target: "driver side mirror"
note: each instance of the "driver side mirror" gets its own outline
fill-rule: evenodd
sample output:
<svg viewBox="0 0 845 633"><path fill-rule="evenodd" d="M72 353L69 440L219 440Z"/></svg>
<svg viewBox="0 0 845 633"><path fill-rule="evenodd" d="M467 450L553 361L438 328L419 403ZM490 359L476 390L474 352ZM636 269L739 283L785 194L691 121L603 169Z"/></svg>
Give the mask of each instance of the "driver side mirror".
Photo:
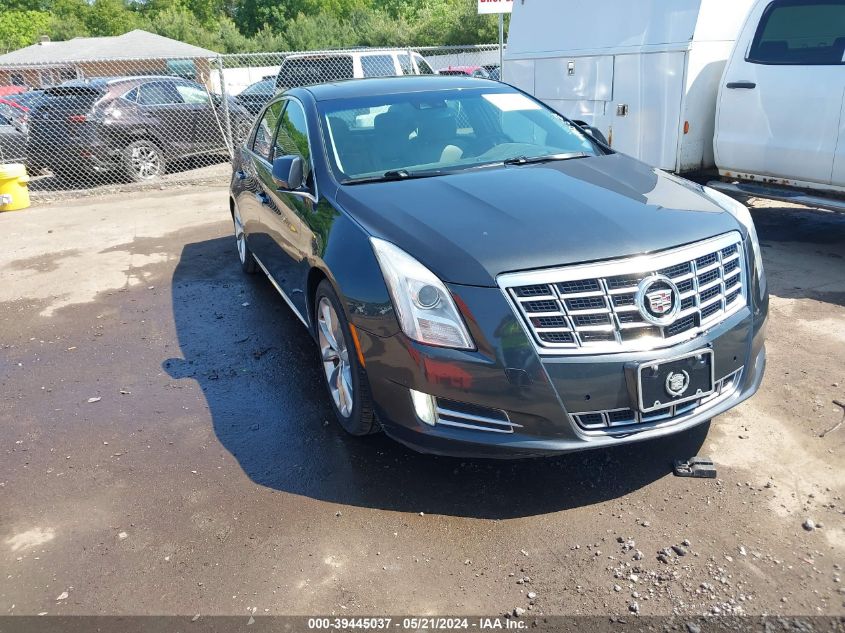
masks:
<svg viewBox="0 0 845 633"><path fill-rule="evenodd" d="M294 191L300 189L304 184L304 174L302 157L294 155L288 155L275 158L272 167L272 177L274 182L280 190L289 191Z"/></svg>

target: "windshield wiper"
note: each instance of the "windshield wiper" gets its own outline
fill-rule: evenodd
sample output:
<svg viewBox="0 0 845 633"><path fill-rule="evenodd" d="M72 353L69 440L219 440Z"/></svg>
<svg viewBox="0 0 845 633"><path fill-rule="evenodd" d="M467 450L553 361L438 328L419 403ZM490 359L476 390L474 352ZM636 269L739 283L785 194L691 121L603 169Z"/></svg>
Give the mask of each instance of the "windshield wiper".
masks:
<svg viewBox="0 0 845 633"><path fill-rule="evenodd" d="M567 153L529 157L525 156L520 156L507 159L501 162L505 165L521 165L575 159L588 157L588 154L581 152L573 152Z"/></svg>
<svg viewBox="0 0 845 633"><path fill-rule="evenodd" d="M410 171L403 169L390 170L379 176L369 177L347 180L343 184L357 184L405 180L413 179L434 177L444 175L448 172L441 170Z"/></svg>

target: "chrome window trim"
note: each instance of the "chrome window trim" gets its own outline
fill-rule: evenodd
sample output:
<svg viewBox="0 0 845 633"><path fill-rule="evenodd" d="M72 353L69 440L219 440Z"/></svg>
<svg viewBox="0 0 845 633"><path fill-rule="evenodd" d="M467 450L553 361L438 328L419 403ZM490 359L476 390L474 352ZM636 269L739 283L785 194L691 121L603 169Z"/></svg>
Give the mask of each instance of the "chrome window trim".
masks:
<svg viewBox="0 0 845 633"><path fill-rule="evenodd" d="M747 307L748 301L748 283L743 238L737 230L694 243L648 255L642 255L592 263L578 264L554 268L501 274L497 278L497 283L538 354L546 356L605 354L646 351L670 347L692 339ZM611 299L617 295L635 293L637 285L609 289L606 278L635 276L653 273L720 251L735 245L737 252L706 266L699 271L694 268L689 272L672 279L676 284L692 279L692 289L679 294L681 300L690 296L699 297L698 276L738 259L738 270L709 283L709 287L722 286L722 292L714 297L679 312L676 323L727 297L736 289L740 290L741 301L736 299L729 305L706 317L702 316L697 326L671 337L651 337L626 341L621 338L621 332L658 326L645 322L625 323L620 321L618 314L639 313L635 305L616 307ZM562 295L556 288L556 284L588 280L600 280L600 290ZM609 314L612 325L572 327L571 317L591 314ZM565 300L603 296L605 307L573 311L564 305ZM530 301L559 301L565 308L557 312L529 313L520 306ZM566 315L566 326L541 328L531 324L530 318L546 316L550 317ZM577 332L613 332L614 340L581 344ZM520 287L546 285L553 294L518 297L514 290ZM551 343L540 339L538 334L545 332L569 333L573 335L573 342ZM740 274L739 282L728 291L724 282Z"/></svg>

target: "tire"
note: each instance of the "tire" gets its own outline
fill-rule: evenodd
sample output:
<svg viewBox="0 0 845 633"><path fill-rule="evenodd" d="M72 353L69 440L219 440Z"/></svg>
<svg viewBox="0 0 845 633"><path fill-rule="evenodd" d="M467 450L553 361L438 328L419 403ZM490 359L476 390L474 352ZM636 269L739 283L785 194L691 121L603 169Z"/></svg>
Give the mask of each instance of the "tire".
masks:
<svg viewBox="0 0 845 633"><path fill-rule="evenodd" d="M323 280L318 286L314 299L318 356L322 367L330 402L339 423L346 432L354 436L362 436L378 432L380 428L373 409L372 398L366 371L359 361L349 325L336 293L329 281Z"/></svg>
<svg viewBox="0 0 845 633"><path fill-rule="evenodd" d="M165 159L162 151L154 142L145 139L131 142L122 152L123 173L130 182L139 183L154 181L161 177L165 172Z"/></svg>
<svg viewBox="0 0 845 633"><path fill-rule="evenodd" d="M244 224L236 204L234 204L232 214L236 247L241 267L244 273L251 274L255 274L257 267L256 262L247 244L247 237L244 228Z"/></svg>

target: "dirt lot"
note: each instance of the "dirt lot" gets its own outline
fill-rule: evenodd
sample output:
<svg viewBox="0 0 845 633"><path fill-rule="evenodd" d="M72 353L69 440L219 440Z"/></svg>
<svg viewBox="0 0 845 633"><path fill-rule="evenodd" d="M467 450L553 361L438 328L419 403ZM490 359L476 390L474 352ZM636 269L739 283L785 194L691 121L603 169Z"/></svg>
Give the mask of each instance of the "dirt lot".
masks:
<svg viewBox="0 0 845 633"><path fill-rule="evenodd" d="M845 401L845 216L781 207L755 208L772 296L767 377L758 396L697 432L613 451L520 462L463 461L417 455L380 436L358 440L342 435L326 404L314 347L264 277L244 277L238 268L222 188L192 188L66 201L0 217L0 614L501 614L520 607L534 614L680 613L845 614L845 461L845 425L831 431L845 414L832 400ZM670 474L670 459L695 453L710 455L720 468L717 480L682 480ZM801 527L809 517L818 528Z"/></svg>

